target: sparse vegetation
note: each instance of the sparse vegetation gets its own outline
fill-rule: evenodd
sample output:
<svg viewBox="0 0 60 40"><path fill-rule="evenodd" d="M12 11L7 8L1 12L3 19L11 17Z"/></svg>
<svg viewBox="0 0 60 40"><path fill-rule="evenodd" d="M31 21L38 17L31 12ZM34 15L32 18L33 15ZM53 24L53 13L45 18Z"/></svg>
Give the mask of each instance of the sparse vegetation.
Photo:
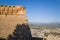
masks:
<svg viewBox="0 0 60 40"><path fill-rule="evenodd" d="M44 36L48 37L50 33L44 33Z"/></svg>
<svg viewBox="0 0 60 40"><path fill-rule="evenodd" d="M47 25L42 26L44 25L37 25L35 24L36 25L34 25L34 24L30 25L32 36L37 37L43 37L41 38L46 37L47 40L49 40L50 37L50 40L53 40L51 39L55 40L60 40L60 26L50 25L49 26ZM57 25L58 25L58 24L57 23ZM38 34L38 35L37 36L37 34ZM56 38L57 39L55 39L55 38Z"/></svg>

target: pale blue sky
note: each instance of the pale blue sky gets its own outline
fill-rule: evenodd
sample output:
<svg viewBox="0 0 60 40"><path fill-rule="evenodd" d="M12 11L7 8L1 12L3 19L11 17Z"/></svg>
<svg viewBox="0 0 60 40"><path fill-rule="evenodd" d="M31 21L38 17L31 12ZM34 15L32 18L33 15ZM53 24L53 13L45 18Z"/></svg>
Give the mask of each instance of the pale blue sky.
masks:
<svg viewBox="0 0 60 40"><path fill-rule="evenodd" d="M27 13L27 15L29 22L46 22L44 23L51 22L60 22L60 0L0 0L0 5L21 5L25 7L26 7Z"/></svg>

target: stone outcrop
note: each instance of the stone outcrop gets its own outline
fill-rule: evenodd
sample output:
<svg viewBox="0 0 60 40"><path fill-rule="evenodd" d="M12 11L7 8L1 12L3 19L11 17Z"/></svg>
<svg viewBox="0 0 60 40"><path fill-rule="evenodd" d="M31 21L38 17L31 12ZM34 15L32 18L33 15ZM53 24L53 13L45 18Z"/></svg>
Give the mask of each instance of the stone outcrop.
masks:
<svg viewBox="0 0 60 40"><path fill-rule="evenodd" d="M24 22L25 25L29 23L28 22L26 15L26 11L25 7L19 6L13 6L1 5L0 8L0 37L5 38L7 38L9 34L13 34L12 33L16 27L17 24L23 24Z"/></svg>

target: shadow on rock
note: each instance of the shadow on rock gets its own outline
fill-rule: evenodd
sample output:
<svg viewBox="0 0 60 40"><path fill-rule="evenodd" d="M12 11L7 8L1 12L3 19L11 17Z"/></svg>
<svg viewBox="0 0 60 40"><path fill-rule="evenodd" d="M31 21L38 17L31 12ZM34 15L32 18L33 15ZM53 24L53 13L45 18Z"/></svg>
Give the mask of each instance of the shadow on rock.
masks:
<svg viewBox="0 0 60 40"><path fill-rule="evenodd" d="M44 38L32 37L32 40L47 40Z"/></svg>
<svg viewBox="0 0 60 40"><path fill-rule="evenodd" d="M4 38L0 38L0 40L7 40Z"/></svg>
<svg viewBox="0 0 60 40"><path fill-rule="evenodd" d="M31 32L29 26L24 24L20 25L21 24L17 24L16 28L13 33L13 35L9 35L8 38L8 40L31 40L32 38Z"/></svg>

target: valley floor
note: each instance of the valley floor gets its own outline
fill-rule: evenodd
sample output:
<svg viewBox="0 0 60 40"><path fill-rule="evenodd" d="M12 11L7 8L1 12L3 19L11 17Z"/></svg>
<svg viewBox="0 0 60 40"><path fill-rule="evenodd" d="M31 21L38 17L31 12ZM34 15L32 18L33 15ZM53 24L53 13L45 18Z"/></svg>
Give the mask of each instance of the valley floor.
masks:
<svg viewBox="0 0 60 40"><path fill-rule="evenodd" d="M46 38L48 40L60 40L60 28L58 29L52 29L54 30L50 29L46 29L42 28L43 29L35 28L31 28L31 32L33 37L37 37L40 38L38 37L42 38Z"/></svg>

